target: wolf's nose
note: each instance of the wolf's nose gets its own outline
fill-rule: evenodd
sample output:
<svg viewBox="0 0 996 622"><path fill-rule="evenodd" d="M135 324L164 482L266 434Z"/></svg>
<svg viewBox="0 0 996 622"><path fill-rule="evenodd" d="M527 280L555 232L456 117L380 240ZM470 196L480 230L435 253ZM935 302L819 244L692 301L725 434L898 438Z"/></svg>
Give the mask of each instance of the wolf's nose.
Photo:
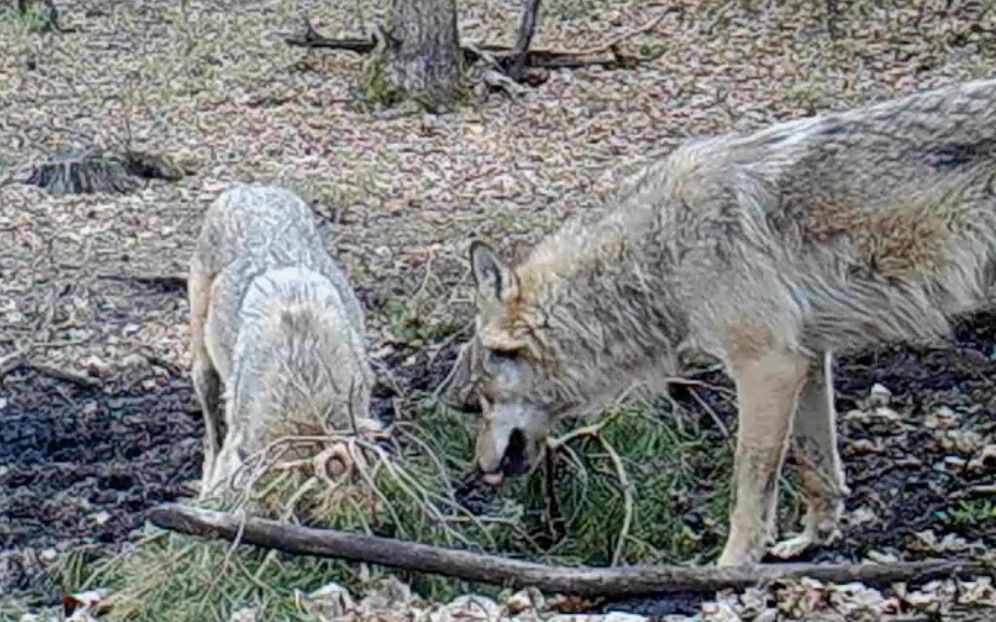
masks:
<svg viewBox="0 0 996 622"><path fill-rule="evenodd" d="M506 477L510 477L523 474L528 471L530 466L526 450L527 446L526 436L520 429L516 428L511 433L507 447L501 461L499 469Z"/></svg>

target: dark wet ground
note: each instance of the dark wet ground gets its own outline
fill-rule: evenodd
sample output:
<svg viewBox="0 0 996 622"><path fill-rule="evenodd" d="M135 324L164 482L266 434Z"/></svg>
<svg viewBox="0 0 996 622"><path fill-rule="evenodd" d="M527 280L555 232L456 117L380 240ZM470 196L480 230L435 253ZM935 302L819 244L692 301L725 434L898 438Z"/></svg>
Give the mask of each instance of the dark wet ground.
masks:
<svg viewBox="0 0 996 622"><path fill-rule="evenodd" d="M178 371L150 366L146 378L133 378L99 388L86 387L31 371L18 370L7 376L0 387L8 402L0 413L0 545L6 553L0 560L0 593L18 589L38 593L38 571L30 567L44 550L77 548L95 555L107 552L142 524L148 507L192 493L183 483L196 480L200 473L202 420L187 378ZM960 414L956 429L976 431L989 444L996 439L996 312L976 315L961 325L950 348L884 348L838 359L836 373L838 409L842 415L862 404L874 382L891 389L893 409L902 414L900 421L840 417L841 449L852 493L847 500L848 511L863 506L874 510L875 522L847 527L844 540L831 550L815 551L807 558L816 561L858 560L871 551L888 552L909 560L937 555L914 534L931 529L940 537L949 532L996 547L996 520L977 517L950 518L950 509L960 502L974 503L970 487L993 482L996 463L976 471L943 467L945 458L954 452L941 442L942 431L923 426L927 415L943 405ZM697 597L614 602L606 608L656 614L686 612L697 605ZM407 379L411 389L431 390L446 371L452 351L435 359L430 378ZM700 390L699 395L731 426L735 420L729 400L714 391ZM377 411L388 412L391 391L381 388L376 394ZM717 373L702 379L728 388L729 382ZM864 440L880 443L875 453L861 449ZM700 405L683 399L687 408L704 416Z"/></svg>

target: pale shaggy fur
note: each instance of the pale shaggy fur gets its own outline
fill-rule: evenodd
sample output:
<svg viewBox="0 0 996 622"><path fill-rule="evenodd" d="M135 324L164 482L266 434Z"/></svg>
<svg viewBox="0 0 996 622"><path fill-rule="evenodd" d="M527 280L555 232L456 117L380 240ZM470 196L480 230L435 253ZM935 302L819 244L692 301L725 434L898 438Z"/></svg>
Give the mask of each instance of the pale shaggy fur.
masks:
<svg viewBox="0 0 996 622"><path fill-rule="evenodd" d="M320 436L332 431L355 432L355 427L380 428L369 412L373 378L366 354L363 311L345 274L326 249L314 225L310 208L288 189L261 185L236 185L221 193L207 210L191 263L188 287L192 341L192 379L206 420L201 498L220 492L248 456L284 436ZM221 398L224 402L225 440L221 443Z"/></svg>
<svg viewBox="0 0 996 622"><path fill-rule="evenodd" d="M754 563L762 557L774 533L778 475L790 441L798 457L808 510L802 534L774 546L773 553L786 558L837 536L846 488L835 437L831 354L877 342L943 339L953 317L993 302L996 275L996 80L979 80L838 113L784 122L749 135L729 134L689 142L648 168L596 219L577 217L540 242L523 261L510 268L483 242L473 243L470 254L477 290L476 334L462 351L442 395L457 406L480 400L485 422L477 440L477 464L493 484L534 467L553 418L595 410L637 380L652 383L673 373L676 354L693 347L723 360L739 391L739 418L729 535L718 564Z"/></svg>

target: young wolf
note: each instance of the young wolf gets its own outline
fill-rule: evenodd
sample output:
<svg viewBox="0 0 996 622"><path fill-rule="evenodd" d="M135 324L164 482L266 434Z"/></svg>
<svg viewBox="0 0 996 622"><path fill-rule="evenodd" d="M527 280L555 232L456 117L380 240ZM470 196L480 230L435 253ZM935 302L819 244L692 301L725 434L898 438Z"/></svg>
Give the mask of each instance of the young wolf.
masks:
<svg viewBox="0 0 996 622"><path fill-rule="evenodd" d="M326 251L306 204L288 189L259 185L237 185L221 193L207 210L190 266L188 289L192 343L192 380L205 417L204 462L200 495L203 500L220 484L227 483L247 456L283 436L320 435L357 426L379 430L379 424L368 415L372 375L366 356L363 313L351 285L335 260ZM224 388L226 437L222 445L220 407L222 384Z"/></svg>
<svg viewBox="0 0 996 622"><path fill-rule="evenodd" d="M754 564L763 557L774 533L778 476L789 441L798 459L808 509L802 534L773 546L772 554L786 558L836 538L847 489L836 444L830 355L881 341L939 339L948 334L952 317L993 301L996 278L996 80L978 80L842 112L781 123L749 135L722 135L690 142L648 167L595 223L576 218L539 243L520 264L507 266L486 243L474 242L469 251L476 288L476 333L462 351L442 392L443 399L459 406L479 398L484 421L476 443L476 464L492 485L534 467L553 419L597 408L637 379L650 382L673 373L675 355L691 347L719 358L736 384L739 413L729 534L718 565Z"/></svg>

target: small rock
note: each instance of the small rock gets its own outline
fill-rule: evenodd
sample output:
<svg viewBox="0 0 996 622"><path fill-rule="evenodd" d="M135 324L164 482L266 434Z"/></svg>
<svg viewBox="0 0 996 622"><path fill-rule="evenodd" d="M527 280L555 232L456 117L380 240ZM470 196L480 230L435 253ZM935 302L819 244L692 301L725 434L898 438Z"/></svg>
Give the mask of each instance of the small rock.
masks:
<svg viewBox="0 0 996 622"><path fill-rule="evenodd" d="M439 609L429 614L429 622L489 622L498 620L501 616L502 608L493 600L484 596L471 594L459 596Z"/></svg>
<svg viewBox="0 0 996 622"><path fill-rule="evenodd" d="M847 442L855 452L861 454L875 454L882 453L884 449L881 439L877 439L873 440L869 439L854 439L854 440Z"/></svg>
<svg viewBox="0 0 996 622"><path fill-rule="evenodd" d="M58 552L53 548L49 548L42 550L38 557L45 562L52 562L58 559Z"/></svg>
<svg viewBox="0 0 996 622"><path fill-rule="evenodd" d="M972 454L979 450L984 444L984 440L981 434L974 430L967 430L955 429L946 431L940 441L941 447L947 451L954 451L966 454Z"/></svg>
<svg viewBox="0 0 996 622"><path fill-rule="evenodd" d="M259 616L259 610L255 607L247 607L233 612L230 618L230 622L256 622Z"/></svg>
<svg viewBox="0 0 996 622"><path fill-rule="evenodd" d="M768 594L767 590L752 587L745 590L743 594L739 597L740 609L741 615L754 619L763 612L769 610L768 601Z"/></svg>
<svg viewBox="0 0 996 622"><path fill-rule="evenodd" d="M397 611L406 609L414 599L408 586L402 582L393 575L388 576L383 580L360 601L358 608L363 614L370 614Z"/></svg>
<svg viewBox="0 0 996 622"><path fill-rule="evenodd" d="M924 424L927 428L934 429L948 429L956 427L961 424L961 415L947 406L941 406L929 414L925 419Z"/></svg>
<svg viewBox="0 0 996 622"><path fill-rule="evenodd" d="M741 622L742 618L737 613L734 608L729 602L722 601L702 603L701 608L700 620L703 622Z"/></svg>
<svg viewBox="0 0 996 622"><path fill-rule="evenodd" d="M892 395L891 391L883 385L876 382L870 389L868 402L870 406L874 408L887 406L890 403Z"/></svg>
<svg viewBox="0 0 996 622"><path fill-rule="evenodd" d="M866 556L871 561L877 563L894 563L899 561L899 557L891 553L876 551L869 551Z"/></svg>
<svg viewBox="0 0 996 622"><path fill-rule="evenodd" d="M90 515L91 520L92 520L98 525L103 525L107 523L111 518L111 514L106 511L101 511Z"/></svg>
<svg viewBox="0 0 996 622"><path fill-rule="evenodd" d="M968 468L973 471L982 472L996 469L996 444L988 444L979 451L978 455L972 458L968 463Z"/></svg>
<svg viewBox="0 0 996 622"><path fill-rule="evenodd" d="M96 377L101 377L107 374L111 367L106 361L94 355L91 355L78 362L78 366L84 369L90 374Z"/></svg>
<svg viewBox="0 0 996 622"><path fill-rule="evenodd" d="M867 506L862 506L848 513L848 525L855 526L867 525L878 521L879 517L872 509Z"/></svg>
<svg viewBox="0 0 996 622"><path fill-rule="evenodd" d="M76 592L66 595L62 598L63 606L69 615L66 619L67 622L87 622L96 620L96 610L101 603L106 597L109 591L105 588L95 588L86 591Z"/></svg>
<svg viewBox="0 0 996 622"><path fill-rule="evenodd" d="M130 353L122 358L120 362L120 367L131 368L145 368L149 363L148 359L143 355L136 353Z"/></svg>
<svg viewBox="0 0 996 622"><path fill-rule="evenodd" d="M321 620L332 620L346 615L356 610L356 604L347 588L333 582L326 585L312 592L302 599L302 603L307 612Z"/></svg>
<svg viewBox="0 0 996 622"><path fill-rule="evenodd" d="M992 577L982 577L977 580L964 582L960 583L960 590L957 597L959 604L980 607L996 607L996 588L993 587Z"/></svg>
<svg viewBox="0 0 996 622"><path fill-rule="evenodd" d="M968 463L967 460L958 456L955 456L946 456L943 461L946 468L950 471L963 471Z"/></svg>
<svg viewBox="0 0 996 622"><path fill-rule="evenodd" d="M540 611L544 610L546 606L544 597L540 591L533 587L530 587L514 593L503 602L504 607L512 614L518 614L529 609Z"/></svg>

